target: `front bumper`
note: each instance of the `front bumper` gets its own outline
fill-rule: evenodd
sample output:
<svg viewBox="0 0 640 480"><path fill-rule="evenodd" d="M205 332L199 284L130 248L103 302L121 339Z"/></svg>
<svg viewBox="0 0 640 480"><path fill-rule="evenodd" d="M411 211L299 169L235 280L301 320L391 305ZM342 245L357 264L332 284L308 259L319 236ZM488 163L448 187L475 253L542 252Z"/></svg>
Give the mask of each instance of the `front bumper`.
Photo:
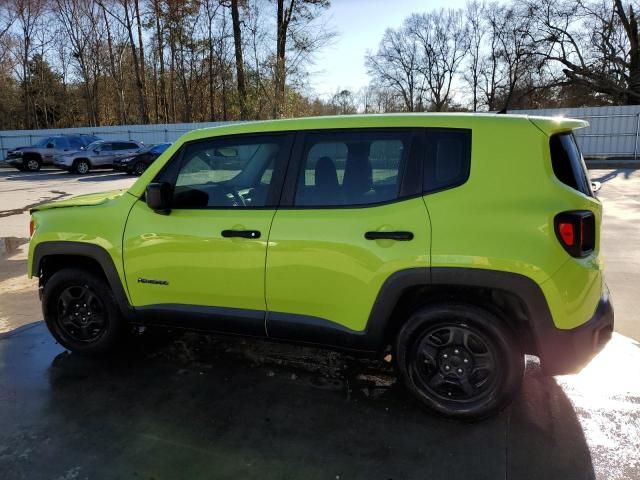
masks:
<svg viewBox="0 0 640 480"><path fill-rule="evenodd" d="M21 157L8 157L5 159L5 163L9 165L14 167L21 166L23 163L23 158Z"/></svg>
<svg viewBox="0 0 640 480"><path fill-rule="evenodd" d="M606 285L593 315L588 321L576 328L565 330L554 328L547 329L538 339L538 352L544 372L549 375L559 375L579 372L592 358L600 352L611 338L614 327L614 312L608 289Z"/></svg>

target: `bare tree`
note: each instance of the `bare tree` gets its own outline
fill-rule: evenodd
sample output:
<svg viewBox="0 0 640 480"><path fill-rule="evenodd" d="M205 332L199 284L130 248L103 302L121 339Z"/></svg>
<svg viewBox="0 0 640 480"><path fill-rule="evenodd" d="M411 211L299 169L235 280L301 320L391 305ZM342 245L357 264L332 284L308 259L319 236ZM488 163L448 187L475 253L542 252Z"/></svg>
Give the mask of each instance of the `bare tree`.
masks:
<svg viewBox="0 0 640 480"><path fill-rule="evenodd" d="M481 63L482 59L484 42L486 35L486 24L484 20L484 4L476 0L472 0L466 4L465 15L466 27L469 42L467 67L463 77L470 87L472 96L472 111L477 111L479 106L479 94L481 75Z"/></svg>
<svg viewBox="0 0 640 480"><path fill-rule="evenodd" d="M278 118L282 115L287 75L291 70L287 65L287 53L291 48L295 49L298 59L306 58L316 50L322 42L326 41L329 32L318 31L313 35L309 35L313 21L321 14L322 10L328 8L330 4L329 0L276 0L276 48L274 72L274 79L275 91L273 103L273 117ZM299 62L292 62L297 66Z"/></svg>
<svg viewBox="0 0 640 480"><path fill-rule="evenodd" d="M407 111L412 112L417 110L422 106L421 98L424 80L419 68L419 56L417 44L406 25L397 30L387 29L375 54L368 53L365 59L365 63L368 72L374 79L378 86L389 89L401 98Z"/></svg>
<svg viewBox="0 0 640 480"><path fill-rule="evenodd" d="M38 48L42 46L42 41L38 42L37 35L43 31L43 21L46 5L45 0L16 0L10 7L10 15L15 18L15 24L19 32L13 50L14 63L18 77L22 86L24 123L27 128L38 128L37 118L33 113L35 109L34 100L31 94L31 79L30 60Z"/></svg>
<svg viewBox="0 0 640 480"><path fill-rule="evenodd" d="M599 93L607 95L615 101L626 104L640 104L640 39L636 9L633 3L624 4L622 0L614 0L610 3L591 1L561 1L542 0L525 3L535 18L538 33L533 37L539 46L537 54L548 60L559 64L564 78L557 83L571 83L586 87Z"/></svg>
<svg viewBox="0 0 640 480"><path fill-rule="evenodd" d="M421 57L418 68L424 78L433 108L437 111L444 110L450 101L452 83L468 50L468 32L461 12L456 10L440 10L435 12L420 14L415 14L409 17L407 24L409 33L414 36L420 48Z"/></svg>

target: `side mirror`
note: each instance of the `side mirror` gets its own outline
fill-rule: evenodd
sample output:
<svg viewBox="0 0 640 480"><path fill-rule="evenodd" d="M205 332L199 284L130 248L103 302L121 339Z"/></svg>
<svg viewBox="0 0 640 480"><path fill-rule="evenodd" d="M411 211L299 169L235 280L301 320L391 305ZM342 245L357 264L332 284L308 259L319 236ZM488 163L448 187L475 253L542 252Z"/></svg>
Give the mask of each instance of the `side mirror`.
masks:
<svg viewBox="0 0 640 480"><path fill-rule="evenodd" d="M145 199L148 207L159 213L168 214L171 208L172 190L170 183L162 182L164 183L151 183L146 186Z"/></svg>
<svg viewBox="0 0 640 480"><path fill-rule="evenodd" d="M48 149L52 149L54 148L54 144L52 143L48 143L46 147Z"/></svg>
<svg viewBox="0 0 640 480"><path fill-rule="evenodd" d="M595 193L599 191L601 187L601 182L595 181L591 181L591 183L592 191Z"/></svg>

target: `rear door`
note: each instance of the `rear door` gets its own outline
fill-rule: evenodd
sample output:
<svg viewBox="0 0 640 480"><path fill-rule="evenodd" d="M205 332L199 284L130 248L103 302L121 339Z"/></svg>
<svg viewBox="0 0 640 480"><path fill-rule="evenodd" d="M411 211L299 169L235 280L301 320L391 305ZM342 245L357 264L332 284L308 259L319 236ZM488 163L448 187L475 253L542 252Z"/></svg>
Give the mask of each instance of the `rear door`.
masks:
<svg viewBox="0 0 640 480"><path fill-rule="evenodd" d="M423 129L358 129L299 134L288 172L281 206L275 215L269 239L266 276L267 328L271 337L315 340L301 337L316 326L332 326L354 332L364 331L375 300L385 280L399 270L423 267L424 281L428 281L430 226L428 215L421 193L422 157L425 134Z"/></svg>
<svg viewBox="0 0 640 480"><path fill-rule="evenodd" d="M101 167L107 165L111 165L113 156L113 142L103 142L100 146L98 150L95 154L91 159L92 166Z"/></svg>

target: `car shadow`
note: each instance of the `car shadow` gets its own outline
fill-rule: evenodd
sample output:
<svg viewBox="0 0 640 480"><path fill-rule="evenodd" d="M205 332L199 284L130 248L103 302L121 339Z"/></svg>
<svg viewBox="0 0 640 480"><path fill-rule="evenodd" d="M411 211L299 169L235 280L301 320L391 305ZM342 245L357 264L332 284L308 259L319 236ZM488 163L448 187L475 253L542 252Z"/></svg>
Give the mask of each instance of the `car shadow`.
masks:
<svg viewBox="0 0 640 480"><path fill-rule="evenodd" d="M63 351L47 339L46 330L37 326L0 343L0 355L5 359L0 376L0 388L13 383L13 403L0 398L0 420L4 427L0 439L10 450L4 452L5 468L18 469L35 478L44 472L54 477L74 472L84 476L159 478L306 478L375 478L484 479L594 478L593 466L582 430L569 400L554 380L542 377L534 365L525 377L523 392L510 407L495 417L469 424L428 415L399 385L390 364L319 349L253 340L192 334L149 335L134 339L116 355L106 359L90 359ZM29 447L32 460L25 467L18 457ZM27 351L33 361L25 361Z"/></svg>
<svg viewBox="0 0 640 480"><path fill-rule="evenodd" d="M619 168L621 169L616 169L609 172L599 177L591 177L591 181L596 181L601 183L605 183L616 178L621 174L625 179L629 179L631 175L636 169L624 168Z"/></svg>

